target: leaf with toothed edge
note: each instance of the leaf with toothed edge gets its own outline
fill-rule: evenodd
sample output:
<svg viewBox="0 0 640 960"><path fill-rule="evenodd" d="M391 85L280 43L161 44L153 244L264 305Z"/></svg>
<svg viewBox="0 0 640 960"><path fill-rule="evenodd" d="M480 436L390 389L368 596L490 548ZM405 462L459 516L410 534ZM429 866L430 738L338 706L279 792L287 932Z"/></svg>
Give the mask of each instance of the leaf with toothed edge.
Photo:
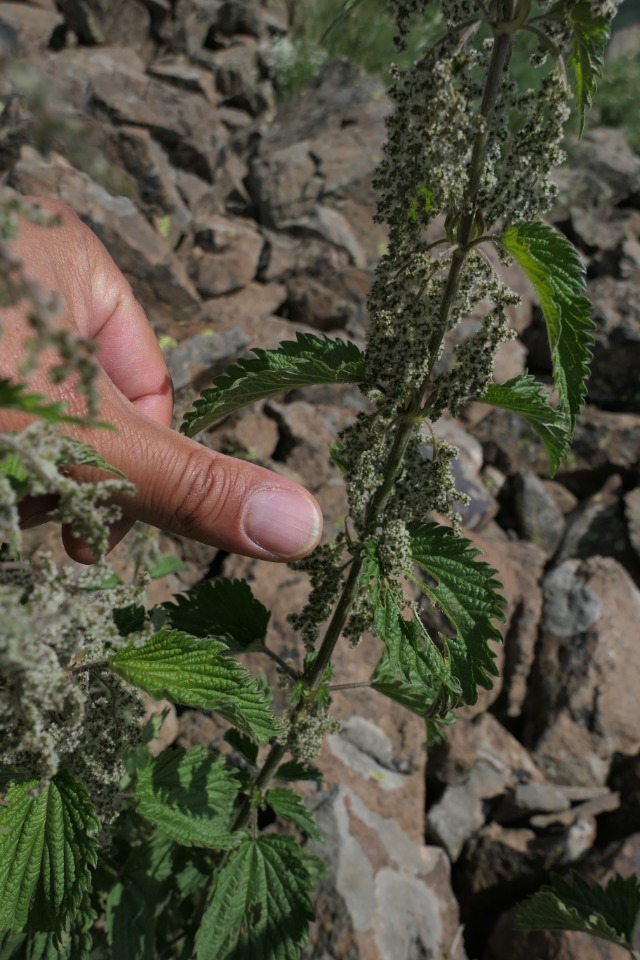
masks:
<svg viewBox="0 0 640 960"><path fill-rule="evenodd" d="M577 251L565 237L554 229L540 222L514 224L502 235L501 242L522 268L535 289L545 318L552 360L554 386L558 394L560 409L567 416L569 437L573 434L576 420L586 396L586 385L592 353L594 325L590 315L591 306L586 294L585 269Z"/></svg>
<svg viewBox="0 0 640 960"><path fill-rule="evenodd" d="M562 411L551 406L545 392L544 385L527 373L516 377L502 384L489 384L484 393L478 400L518 415L528 422L542 440L549 458L551 476L553 477L562 463L566 460L569 450L568 422Z"/></svg>
<svg viewBox="0 0 640 960"><path fill-rule="evenodd" d="M208 637L224 637L229 650L242 651L258 650L263 648L270 616L269 612L254 596L248 583L242 580L217 579L207 581L183 595L177 595L162 605L161 610L166 612L168 621L174 628L204 639Z"/></svg>
<svg viewBox="0 0 640 960"><path fill-rule="evenodd" d="M624 878L619 875L612 878L605 886L582 877L574 871L567 879L552 874L551 884L545 886L522 905L516 914L516 928L524 931L543 930L560 931L564 930L584 932L619 945L632 952L637 932L640 928L640 881L634 876Z"/></svg>
<svg viewBox="0 0 640 960"><path fill-rule="evenodd" d="M308 928L315 915L309 895L314 886L318 870L317 858L306 853L293 838L271 834L243 840L214 874L209 900L196 939L196 960L297 960L308 938Z"/></svg>
<svg viewBox="0 0 640 960"><path fill-rule="evenodd" d="M456 630L456 634L445 639L451 662L451 674L460 683L465 702L473 705L477 700L477 686L491 689L494 677L498 675L494 655L487 641L502 642L502 635L493 621L504 621L505 600L498 592L502 585L495 578L496 571L487 563L477 559L481 551L474 547L468 539L454 535L452 530L433 522L425 524L408 524L413 559L435 582L435 586L420 580L415 581L434 605L441 610Z"/></svg>
<svg viewBox="0 0 640 960"><path fill-rule="evenodd" d="M199 399L195 401L193 410L185 414L180 430L188 436L193 436L218 420L253 402L296 388L317 384L358 383L364 378L364 355L353 343L298 332L296 341L283 341L276 350L253 349L256 358L240 359L216 380L213 386L203 391Z"/></svg>
<svg viewBox="0 0 640 960"><path fill-rule="evenodd" d="M15 784L7 791L4 803L0 808L0 932L51 931L58 937L74 918L91 883L91 869L96 863L98 823L85 789L66 772L60 771L42 791L38 792L39 784L36 780Z"/></svg>
<svg viewBox="0 0 640 960"><path fill-rule="evenodd" d="M260 744L264 744L281 732L281 726L270 709L268 699L256 680L233 658L228 656L228 648L224 640L200 639L180 631L163 628L141 646L128 646L115 653L109 660L109 667L130 683L146 691L157 700L165 699L177 704L214 710Z"/></svg>
<svg viewBox="0 0 640 960"><path fill-rule="evenodd" d="M579 135L582 136L585 124L586 112L591 106L593 95L603 71L605 47L609 39L611 28L610 20L605 17L594 14L589 0L580 0L569 12L569 24L573 32L573 51L567 65L573 68L575 93L578 105L579 123Z"/></svg>

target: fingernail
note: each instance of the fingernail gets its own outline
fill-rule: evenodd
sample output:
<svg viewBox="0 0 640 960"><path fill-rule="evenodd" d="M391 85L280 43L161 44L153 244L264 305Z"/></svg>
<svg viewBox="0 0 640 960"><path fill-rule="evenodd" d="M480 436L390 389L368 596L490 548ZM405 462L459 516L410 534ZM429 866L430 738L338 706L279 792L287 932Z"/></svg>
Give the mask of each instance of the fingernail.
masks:
<svg viewBox="0 0 640 960"><path fill-rule="evenodd" d="M282 558L287 558L310 552L315 545L321 529L322 519L317 507L307 498L298 494L282 490L258 490L250 500L245 517L245 531L252 541L264 550Z"/></svg>

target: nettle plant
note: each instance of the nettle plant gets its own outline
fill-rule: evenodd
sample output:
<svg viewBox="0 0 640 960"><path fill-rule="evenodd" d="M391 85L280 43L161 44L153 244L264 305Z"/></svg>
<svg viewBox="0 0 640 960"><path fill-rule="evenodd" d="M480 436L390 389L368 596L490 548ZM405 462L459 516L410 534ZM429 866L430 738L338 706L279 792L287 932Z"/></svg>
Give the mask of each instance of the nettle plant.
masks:
<svg viewBox="0 0 640 960"><path fill-rule="evenodd" d="M344 475L350 505L343 532L298 566L310 573L311 591L305 608L289 617L302 642L299 669L283 661L267 645L269 614L243 581L215 579L150 610L143 603L147 578L162 574L140 536L133 547L141 574L127 587L99 566L80 574L21 559L16 505L25 494L57 493L59 520L72 523L98 554L105 549L105 525L114 518L104 499L121 478L79 486L61 468L72 463L104 464L91 449L65 437L63 408L8 381L0 381L0 404L38 418L25 431L0 437L0 597L4 617L0 647L0 958L193 958L200 960L292 960L301 954L313 916L311 893L324 864L291 834L260 833L259 813L268 808L312 842L321 840L311 812L289 783L321 777L313 764L327 732L337 729L330 708L342 685L331 664L336 644L380 643L381 656L370 682L373 696L388 696L425 719L428 739L440 736L459 705L476 703L479 687L491 687L504 604L495 572L461 533L451 466L457 450L431 430L436 419L474 399L519 414L536 430L547 449L553 474L565 458L586 390L592 333L582 260L566 239L541 220L554 200L551 169L563 160L561 140L573 95L581 128L597 81L617 0L481 0L441 0L443 36L411 69L393 68L388 138L376 177L379 221L388 224L389 246L378 266L369 301L370 333L364 353L352 344L307 334L235 364L198 399L181 427L189 437L253 401L312 384L357 384L369 402L328 452ZM639 884L619 879L606 889L557 879L526 907L523 925L590 930L630 949L640 908ZM537 293L546 322L553 365L553 389L526 374L500 384L492 381L493 362L500 344L510 338L506 309L519 299L500 279L495 265L514 261L520 265ZM218 712L228 723L234 762L202 748L168 750L153 758L146 745L158 729L158 717L142 728L142 691L176 704ZM275 658L291 699L283 716L273 715L269 686L246 671L239 658L249 650ZM540 82L535 89L519 90L508 73L523 31L536 36ZM439 364L446 336L462 318L483 305L486 314L477 332L456 348L448 365ZM391 0L401 50L413 20L425 12L429 0ZM418 597L432 605L449 628L431 636L421 620Z"/></svg>

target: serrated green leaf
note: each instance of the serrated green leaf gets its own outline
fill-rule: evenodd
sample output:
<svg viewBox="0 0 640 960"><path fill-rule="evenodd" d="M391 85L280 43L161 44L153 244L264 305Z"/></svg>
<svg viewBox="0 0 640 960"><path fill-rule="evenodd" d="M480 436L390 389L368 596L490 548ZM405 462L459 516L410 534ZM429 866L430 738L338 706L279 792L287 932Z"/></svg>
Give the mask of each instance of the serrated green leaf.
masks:
<svg viewBox="0 0 640 960"><path fill-rule="evenodd" d="M219 579L205 582L186 594L176 596L161 606L168 616L168 622L175 628L201 638L216 637L224 639L230 651L260 650L264 644L270 615L268 610L254 596L247 582L242 580Z"/></svg>
<svg viewBox="0 0 640 960"><path fill-rule="evenodd" d="M266 798L267 803L276 815L292 822L307 834L311 840L317 843L323 842L323 838L319 831L311 814L303 800L293 791L287 788L274 788L269 791Z"/></svg>
<svg viewBox="0 0 640 960"><path fill-rule="evenodd" d="M592 105L592 99L603 71L605 48L610 36L610 20L602 16L593 14L590 0L581 0L570 10L569 23L573 33L573 52L567 64L574 70L574 90L578 104L579 122L579 135L583 134L586 112Z"/></svg>
<svg viewBox="0 0 640 960"><path fill-rule="evenodd" d="M414 612L409 620L404 617L392 590L382 578L372 592L371 597L373 603L375 631L385 646L388 667L392 674L410 684L424 687L425 702L432 703L434 687L448 692L447 704L457 703L461 691L458 683L452 673L446 645L439 650Z"/></svg>
<svg viewBox="0 0 640 960"><path fill-rule="evenodd" d="M300 952L308 939L308 927L313 918L313 910L309 896L313 883L310 859L291 837L268 835L255 840L248 838L232 853L215 877L206 911L196 937L196 960L299 960Z"/></svg>
<svg viewBox="0 0 640 960"><path fill-rule="evenodd" d="M364 375L364 356L354 344L337 339L298 333L297 340L282 342L276 350L253 349L256 359L241 359L216 380L213 388L205 389L191 411L186 414L180 431L192 437L216 421L251 403L295 388L317 384L360 382Z"/></svg>
<svg viewBox="0 0 640 960"><path fill-rule="evenodd" d="M467 539L455 536L451 530L434 523L409 525L413 559L423 571L435 580L435 587L421 581L416 581L431 602L444 613L456 630L456 635L446 639L453 676L460 682L465 703L472 704L477 701L477 685L491 690L493 676L498 675L494 655L488 644L489 640L501 642L501 635L493 620L504 621L503 609L505 602L498 592L502 585L495 579L496 571L485 562L476 559L481 552Z"/></svg>
<svg viewBox="0 0 640 960"><path fill-rule="evenodd" d="M213 849L227 849L237 844L240 835L230 833L233 816L233 808L240 785L222 758L215 758L200 746L190 750L167 750L156 758L139 773L134 795L138 812L174 841L184 846L195 846Z"/></svg>
<svg viewBox="0 0 640 960"><path fill-rule="evenodd" d="M562 234L542 222L515 224L501 236L502 244L520 265L536 291L546 322L552 360L554 385L557 391L562 412L566 413L569 424L569 437L572 435L577 417L586 397L586 385L592 353L594 325L590 315L591 304L586 296L585 270L577 250Z"/></svg>
<svg viewBox="0 0 640 960"><path fill-rule="evenodd" d="M166 699L173 703L212 710L224 717L259 743L264 744L280 732L280 727L268 705L268 700L255 679L234 659L224 655L227 651L225 644L215 640L203 640L180 631L163 628L142 646L129 646L115 653L109 660L110 667L131 684L145 690L157 700Z"/></svg>
<svg viewBox="0 0 640 960"><path fill-rule="evenodd" d="M314 781L321 782L324 778L322 773L318 768L311 764L302 763L297 761L287 761L280 766L276 772L274 779L281 781Z"/></svg>
<svg viewBox="0 0 640 960"><path fill-rule="evenodd" d="M549 457L550 473L552 478L569 453L569 440L567 420L561 411L551 406L542 384L529 374L516 377L502 384L490 384L479 401L519 415L530 424L542 441Z"/></svg>
<svg viewBox="0 0 640 960"><path fill-rule="evenodd" d="M414 678L413 672L410 680L398 676L397 672L390 664L387 652L385 652L371 678L371 684L374 689L426 720L438 719L443 722L449 715L449 707L451 703L450 691L434 678L430 691L423 679Z"/></svg>
<svg viewBox="0 0 640 960"><path fill-rule="evenodd" d="M84 788L61 770L44 790L37 794L38 780L12 785L7 792L4 805L0 807L0 931L18 933L28 930L51 931L59 936L77 912L84 893L91 883L91 869L96 863L97 841L95 837L99 826Z"/></svg>
<svg viewBox="0 0 640 960"><path fill-rule="evenodd" d="M407 620L401 610L394 591L386 580L378 558L376 544L370 540L365 546L362 558L362 571L359 578L360 589L368 596L373 612L374 628L385 647L387 665L393 676L401 678L407 682L422 685L425 689L425 697L431 702L434 685L447 691L452 702L457 702L460 692L459 684L452 675L446 646L440 652L413 610L411 614L411 619Z"/></svg>
<svg viewBox="0 0 640 960"><path fill-rule="evenodd" d="M516 926L522 930L571 930L584 932L620 945L632 950L635 936L640 924L640 881L634 876L626 878L617 875L604 886L584 878L574 872L568 881L554 875L550 885L544 887L524 904L516 914Z"/></svg>

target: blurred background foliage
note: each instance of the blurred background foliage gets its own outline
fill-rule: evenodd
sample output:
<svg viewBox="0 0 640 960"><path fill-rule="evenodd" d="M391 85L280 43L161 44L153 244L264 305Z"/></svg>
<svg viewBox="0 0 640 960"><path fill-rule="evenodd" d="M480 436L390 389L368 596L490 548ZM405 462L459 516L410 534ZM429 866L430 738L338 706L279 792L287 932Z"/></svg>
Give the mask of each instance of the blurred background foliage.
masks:
<svg viewBox="0 0 640 960"><path fill-rule="evenodd" d="M329 59L343 57L384 78L392 61L402 64L412 61L437 40L441 30L441 19L437 5L429 6L426 17L414 27L408 51L399 57L393 46L394 26L386 0L288 0L289 16L292 27L290 34L274 45L273 65L280 98L285 98L309 83ZM597 92L591 122L623 128L634 151L640 151L640 0L624 0L616 18L606 73ZM528 60L535 46L535 38L525 33L513 67L515 77L523 88L533 84L535 69Z"/></svg>

